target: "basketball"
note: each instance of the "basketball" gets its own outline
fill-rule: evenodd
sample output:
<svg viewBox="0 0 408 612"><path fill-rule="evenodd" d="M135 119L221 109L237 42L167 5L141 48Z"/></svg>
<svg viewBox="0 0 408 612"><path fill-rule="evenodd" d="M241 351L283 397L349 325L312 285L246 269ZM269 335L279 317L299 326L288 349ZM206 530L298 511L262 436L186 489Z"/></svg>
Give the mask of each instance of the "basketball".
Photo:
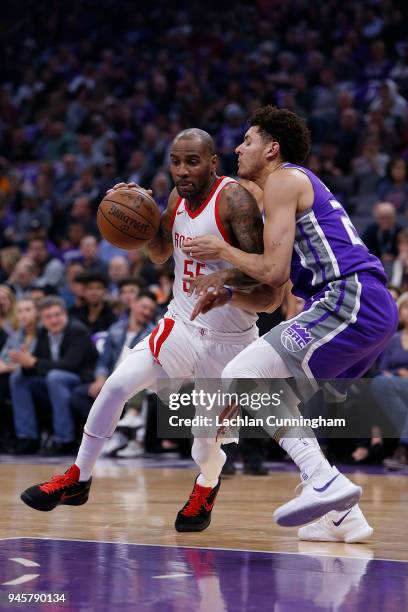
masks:
<svg viewBox="0 0 408 612"><path fill-rule="evenodd" d="M150 240L154 237L158 230L160 221L160 211L153 198L143 188L121 188L107 194L99 205L97 215L97 224L100 232L105 239L116 247L129 250L142 248Z"/></svg>

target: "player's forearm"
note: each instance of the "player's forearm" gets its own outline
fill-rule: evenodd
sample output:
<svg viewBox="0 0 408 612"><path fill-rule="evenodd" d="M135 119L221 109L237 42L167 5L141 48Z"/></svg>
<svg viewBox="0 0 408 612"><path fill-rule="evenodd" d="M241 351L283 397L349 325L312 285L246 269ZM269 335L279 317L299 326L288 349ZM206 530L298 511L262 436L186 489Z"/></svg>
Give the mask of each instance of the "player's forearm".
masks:
<svg viewBox="0 0 408 612"><path fill-rule="evenodd" d="M245 291L235 290L231 300L231 304L243 310L253 313L265 312L272 313L281 305L284 293L284 287L282 287L275 289L269 286L260 285L249 291Z"/></svg>
<svg viewBox="0 0 408 612"><path fill-rule="evenodd" d="M151 261L156 264L162 264L166 262L172 254L173 250L173 245L163 236L159 230L158 234L147 245L147 253Z"/></svg>
<svg viewBox="0 0 408 612"><path fill-rule="evenodd" d="M253 254L245 252L226 243L222 247L222 254L221 258L230 263L235 267L248 276L262 283L273 287L278 288L285 284L289 277L281 268L267 260L264 254Z"/></svg>
<svg viewBox="0 0 408 612"><path fill-rule="evenodd" d="M223 276L225 285L239 289L248 289L260 285L259 281L252 278L236 268L233 268L222 271Z"/></svg>

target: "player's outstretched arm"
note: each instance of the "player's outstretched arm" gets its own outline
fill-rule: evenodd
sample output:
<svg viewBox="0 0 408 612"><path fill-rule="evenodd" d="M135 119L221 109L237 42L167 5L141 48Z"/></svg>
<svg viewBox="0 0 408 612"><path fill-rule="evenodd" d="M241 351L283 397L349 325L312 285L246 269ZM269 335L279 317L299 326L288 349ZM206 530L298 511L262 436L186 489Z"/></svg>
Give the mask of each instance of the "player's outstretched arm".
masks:
<svg viewBox="0 0 408 612"><path fill-rule="evenodd" d="M185 245L187 250L197 259L208 260L221 259L227 261L246 274L262 283L278 288L285 284L289 278L291 260L295 234L297 204L299 196L299 183L290 175L278 175L272 173L267 179L264 190L264 199L265 221L263 236L264 249L262 254L249 253L242 249L231 245L212 236L204 236L196 238Z"/></svg>
<svg viewBox="0 0 408 612"><path fill-rule="evenodd" d="M147 252L151 261L156 264L161 264L166 262L173 253L173 249L172 226L175 209L178 199L178 195L176 189L173 189L169 197L167 208L162 214L158 231L156 235L147 245Z"/></svg>
<svg viewBox="0 0 408 612"><path fill-rule="evenodd" d="M216 291L207 291L200 296L196 303L191 316L192 321L200 314L205 314L214 308L221 307L228 303L230 303L236 307L248 312L255 313L263 312L272 313L281 305L285 293L286 285L277 289L264 285L259 285L248 291L234 289L233 291L224 287L221 288Z"/></svg>

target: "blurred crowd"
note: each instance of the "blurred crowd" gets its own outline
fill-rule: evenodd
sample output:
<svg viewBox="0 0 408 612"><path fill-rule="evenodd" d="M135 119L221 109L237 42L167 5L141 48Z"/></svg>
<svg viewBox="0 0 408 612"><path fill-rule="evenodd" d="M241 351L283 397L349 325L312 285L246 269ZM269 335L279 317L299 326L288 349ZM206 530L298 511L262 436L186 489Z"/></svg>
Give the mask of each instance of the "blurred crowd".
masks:
<svg viewBox="0 0 408 612"><path fill-rule="evenodd" d="M311 130L313 145L307 164L345 205L371 251L382 259L397 296L408 289L408 172L408 48L404 8L390 0L354 1L261 0L251 3L235 1L202 4L159 0L140 9L128 0L118 3L114 0L72 0L68 13L63 3L50 0L26 1L23 12L19 4L7 1L0 28L3 56L0 73L0 346L1 415L0 424L7 448L15 452L63 453L75 447L80 426L106 377L120 359L125 344L149 331L172 297L173 267L152 265L141 251L122 252L101 239L95 221L97 206L106 190L119 180L132 181L153 189L159 208L164 209L172 185L169 173L169 150L172 139L183 128L197 126L213 134L219 154L219 173L236 175L235 148L241 141L250 111L268 102L289 108L303 116ZM138 423L139 434L130 438L134 453L140 453L145 438L156 450L163 447L140 424L142 399L124 423ZM71 344L80 326L87 331L86 368L69 362ZM261 318L260 327L263 332L282 315ZM48 325L59 316L60 330L54 333ZM408 360L394 374L403 379ZM48 418L37 407L45 403L49 406ZM66 389L65 401L52 389ZM369 456L358 447L357 459Z"/></svg>

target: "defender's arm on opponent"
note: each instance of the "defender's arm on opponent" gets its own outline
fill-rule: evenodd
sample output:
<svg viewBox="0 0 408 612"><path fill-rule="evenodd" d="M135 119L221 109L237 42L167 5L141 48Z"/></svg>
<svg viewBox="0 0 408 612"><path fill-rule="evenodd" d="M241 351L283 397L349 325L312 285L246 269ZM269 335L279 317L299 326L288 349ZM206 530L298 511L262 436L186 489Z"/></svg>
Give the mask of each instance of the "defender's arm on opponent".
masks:
<svg viewBox="0 0 408 612"><path fill-rule="evenodd" d="M193 319L201 312L205 314L212 308L221 306L231 300L232 304L237 307L250 312L272 312L278 308L283 298L284 291L282 287L274 288L266 284L261 285L248 275L235 268L204 276L198 277L192 283L191 293L195 289L200 297L192 314ZM222 223L229 235L232 243L231 248L239 252L262 254L263 250L263 224L261 215L255 199L247 190L237 183L231 183L225 187L220 196L219 205L219 212ZM222 286L229 285L243 289L251 287L250 291L244 290L231 292ZM229 246L228 243L210 236L219 242ZM190 252L189 246L184 252Z"/></svg>
<svg viewBox="0 0 408 612"><path fill-rule="evenodd" d="M265 222L264 229L264 248L262 254L250 253L223 242L212 236L205 236L197 238L185 243L184 249L198 259L207 260L222 259L230 263L246 274L256 279L260 282L276 288L282 287L289 278L292 253L295 234L296 214L302 183L295 180L292 174L279 173L279 177L272 173L266 181L264 192Z"/></svg>

